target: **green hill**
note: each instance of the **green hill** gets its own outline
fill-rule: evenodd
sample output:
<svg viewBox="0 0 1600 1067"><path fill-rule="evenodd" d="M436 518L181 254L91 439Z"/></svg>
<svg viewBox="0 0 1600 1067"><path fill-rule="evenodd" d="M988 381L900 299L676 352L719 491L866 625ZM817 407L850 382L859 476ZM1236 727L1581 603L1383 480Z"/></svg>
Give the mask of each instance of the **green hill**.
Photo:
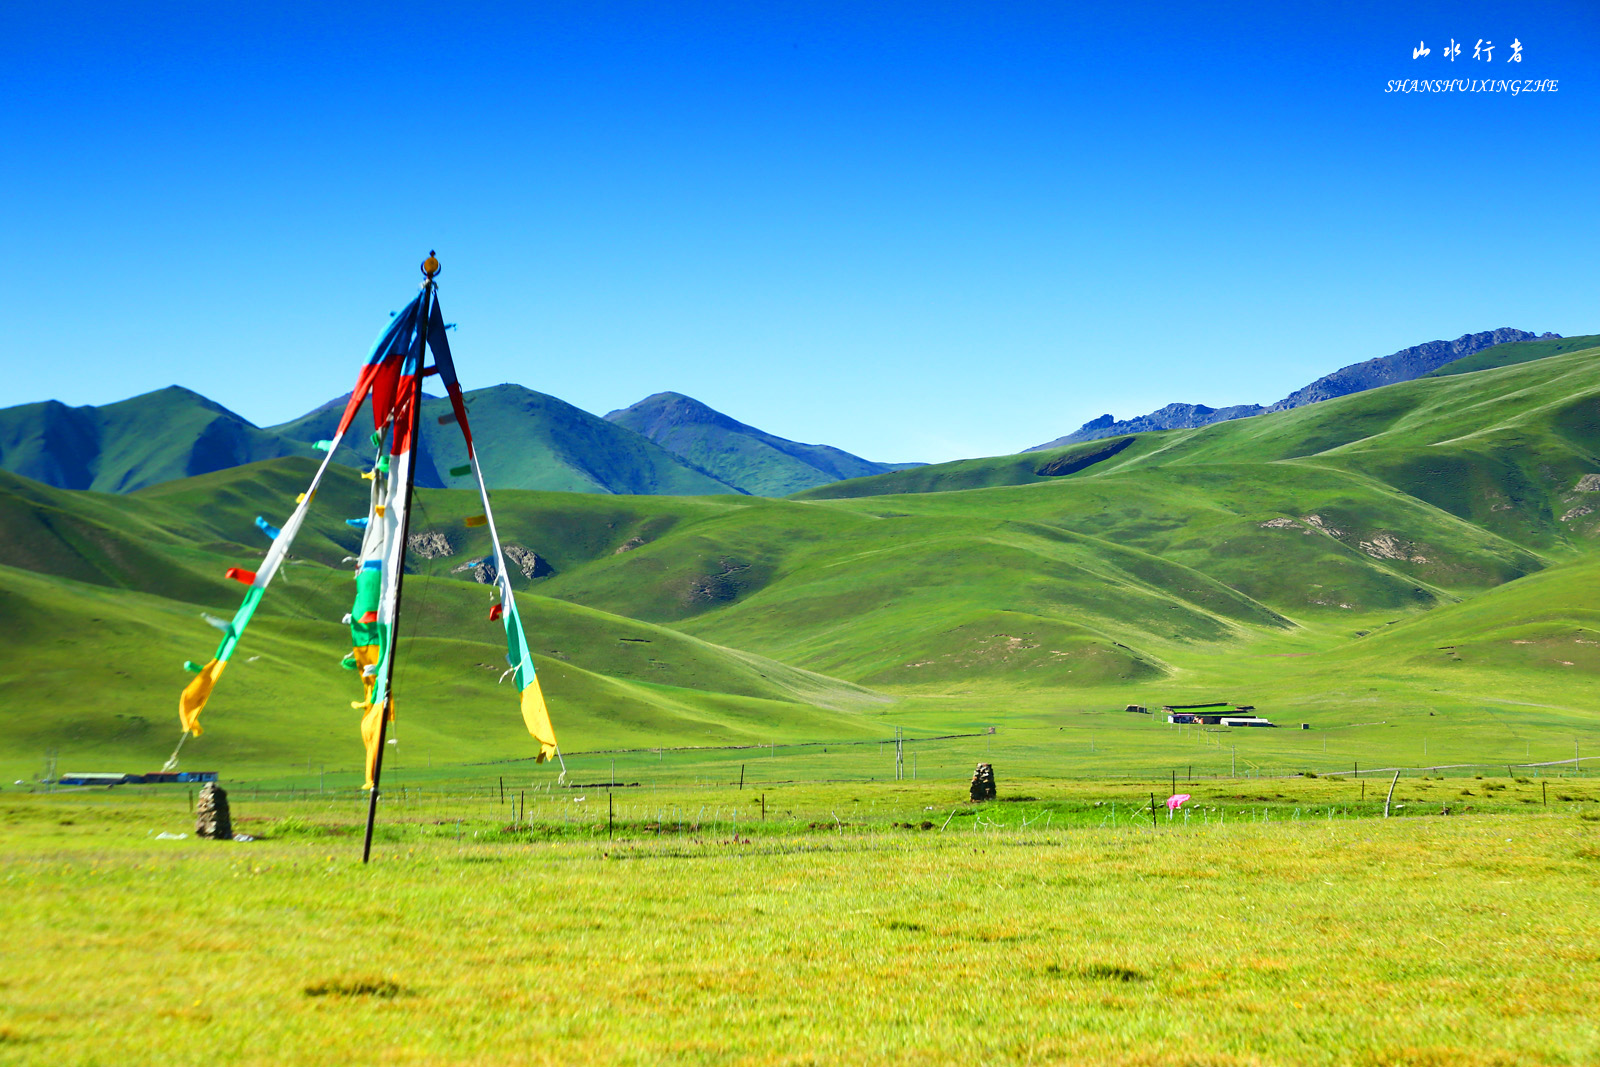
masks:
<svg viewBox="0 0 1600 1067"><path fill-rule="evenodd" d="M783 496L818 485L891 471L898 465L876 463L826 445L803 444L781 438L734 420L687 396L671 392L657 393L627 408L608 413L606 419L654 441L697 468L742 491L761 496Z"/></svg>
<svg viewBox="0 0 1600 1067"><path fill-rule="evenodd" d="M0 656L0 702L7 726L0 759L32 761L48 746L68 748L81 759L113 758L156 767L176 741L176 695L188 679L180 664L209 656L218 636L202 616L231 616L242 587L221 575L227 565L250 565L265 548L252 523L257 510L282 517L309 475L311 461L290 459L240 468L120 496L57 490L8 475L0 483L0 628L9 637ZM762 743L804 736L863 737L877 728L860 714L885 702L870 690L687 635L527 591L520 598L530 641L568 749L691 743ZM217 761L282 767L318 745L350 767L359 755L349 703L359 687L337 664L348 642L349 574L338 562L355 544L342 514L359 510L362 483L354 473L334 472L285 572L280 576L207 713L209 731L193 750ZM486 590L439 559L407 584L406 659L399 683L415 713L400 728L443 762L525 757L514 695L496 683L504 669L504 637L487 616ZM568 526L569 543L555 554L564 562L592 548L590 522L602 530L626 516L601 510ZM440 490L437 498L470 504L464 493ZM429 494L420 493L418 514L427 514Z"/></svg>
<svg viewBox="0 0 1600 1067"><path fill-rule="evenodd" d="M812 488L793 494L796 499L820 500L913 493L943 492L1000 486L1036 484L1077 473L1120 454L1127 448L1137 445L1149 446L1149 435L1130 435L1028 452L1013 456L970 459L907 468L879 475L858 477Z"/></svg>
<svg viewBox="0 0 1600 1067"><path fill-rule="evenodd" d="M963 489L1037 483L1095 481L1158 468L1191 479L1207 480L1206 470L1239 465L1294 464L1297 469L1339 472L1425 503L1534 549L1570 542L1575 529L1589 530L1589 513L1573 513L1587 498L1575 489L1581 477L1600 470L1600 348L1591 347L1468 374L1415 380L1269 415L1193 429L1133 435L1042 452L937 465L822 487L796 495L801 499L949 492ZM1094 448L1129 442L1115 453L1096 454ZM1042 472L1053 462L1066 471L1053 479Z"/></svg>
<svg viewBox="0 0 1600 1067"><path fill-rule="evenodd" d="M264 459L295 454L302 449L294 442L257 427L227 409L187 389L173 386L108 405L70 408L54 400L0 409L0 469L63 488L120 492Z"/></svg>

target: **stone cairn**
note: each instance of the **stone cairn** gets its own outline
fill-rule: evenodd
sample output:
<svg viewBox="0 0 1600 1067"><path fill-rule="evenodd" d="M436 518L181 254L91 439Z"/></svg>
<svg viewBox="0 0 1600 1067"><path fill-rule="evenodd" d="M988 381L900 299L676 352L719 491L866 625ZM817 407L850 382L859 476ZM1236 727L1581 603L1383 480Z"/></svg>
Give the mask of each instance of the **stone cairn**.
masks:
<svg viewBox="0 0 1600 1067"><path fill-rule="evenodd" d="M197 837L219 840L232 840L233 836L229 806L226 792L216 784L212 783L204 786L200 792L196 807L196 833Z"/></svg>
<svg viewBox="0 0 1600 1067"><path fill-rule="evenodd" d="M973 803L996 799L996 789L993 769L990 763L979 763L972 778L970 789L970 798Z"/></svg>

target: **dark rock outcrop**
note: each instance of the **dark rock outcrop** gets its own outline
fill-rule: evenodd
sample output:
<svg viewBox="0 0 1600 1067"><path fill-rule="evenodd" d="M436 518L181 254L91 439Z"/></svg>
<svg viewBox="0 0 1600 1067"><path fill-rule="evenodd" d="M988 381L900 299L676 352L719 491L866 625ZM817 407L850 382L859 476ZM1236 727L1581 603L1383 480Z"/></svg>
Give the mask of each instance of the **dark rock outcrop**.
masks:
<svg viewBox="0 0 1600 1067"><path fill-rule="evenodd" d="M455 550L446 536L438 531L427 531L420 533L412 534L408 537L407 546L408 553L425 559L445 558L454 554Z"/></svg>
<svg viewBox="0 0 1600 1067"><path fill-rule="evenodd" d="M547 561L525 546L513 543L502 546L503 555L508 564L517 568L529 580L554 574L554 569ZM468 561L452 569L452 573L471 572L473 580L481 584L492 584L498 579L498 573L493 557L484 557Z"/></svg>

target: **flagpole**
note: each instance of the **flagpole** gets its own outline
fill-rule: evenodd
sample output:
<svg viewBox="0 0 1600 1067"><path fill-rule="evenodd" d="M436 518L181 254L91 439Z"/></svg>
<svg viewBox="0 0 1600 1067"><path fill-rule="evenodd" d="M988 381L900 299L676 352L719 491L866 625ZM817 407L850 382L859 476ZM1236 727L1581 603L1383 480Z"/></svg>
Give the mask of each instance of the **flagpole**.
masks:
<svg viewBox="0 0 1600 1067"><path fill-rule="evenodd" d="M395 575L395 605L389 642L385 683L385 706L380 712L377 750L375 755L362 859L363 865L369 862L376 816L389 713L392 707L394 670L398 654L398 640L405 557L408 543L417 454L420 443L420 417L424 368L427 358L427 337L432 302L435 296L435 278L440 268L432 251L421 267L426 279L419 315L418 359L411 389L409 446L410 454L405 465L404 505L399 532L398 564Z"/></svg>

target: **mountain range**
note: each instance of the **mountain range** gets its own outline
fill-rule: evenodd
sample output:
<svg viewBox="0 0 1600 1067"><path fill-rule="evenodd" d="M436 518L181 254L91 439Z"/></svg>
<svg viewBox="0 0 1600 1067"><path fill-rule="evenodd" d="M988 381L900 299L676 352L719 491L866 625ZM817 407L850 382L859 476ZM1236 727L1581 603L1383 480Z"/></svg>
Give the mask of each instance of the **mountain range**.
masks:
<svg viewBox="0 0 1600 1067"><path fill-rule="evenodd" d="M1295 391L1276 403L1265 406L1251 403L1214 408L1199 404L1173 403L1145 415L1119 421L1108 413L1088 422L1074 432L1025 451L1039 451L1088 440L1156 430L1188 429L1297 407L1421 377L1478 352L1501 345L1537 341L1562 340L1557 333L1540 334L1508 328L1464 335L1453 341L1436 340L1341 368Z"/></svg>
<svg viewBox="0 0 1600 1067"><path fill-rule="evenodd" d="M485 475L491 488L636 495L781 495L839 480L900 469L910 464L877 464L830 446L797 443L750 427L681 394L658 394L602 419L549 395L510 383L465 393ZM314 455L312 444L332 436L346 400L337 397L299 418L264 429L192 390L173 386L108 405L71 407L52 400L0 410L0 468L59 488L123 492L277 457ZM454 429L433 432L435 418L450 411L446 400L425 395L423 444L418 459L418 485L434 488L465 482L446 473L465 462L464 445ZM335 459L347 465L365 465L370 449L362 433L351 432ZM371 425L365 405L355 425Z"/></svg>
<svg viewBox="0 0 1600 1067"><path fill-rule="evenodd" d="M493 488L631 495L789 495L839 483L847 488L864 478L900 473L918 484L917 464L874 462L828 445L799 443L750 426L680 393L660 392L601 418L548 395L510 383L467 392L487 482ZM178 479L275 458L313 455L313 442L330 437L345 402L339 397L283 425L260 427L192 390L172 386L109 405L72 407L51 400L0 410L0 468L60 488L124 493ZM1176 403L1136 419L1118 421L1108 414L1029 452L1143 432L1193 428L1296 408L1430 374L1451 374L1552 356L1592 345L1595 340L1500 329L1422 345L1339 369L1268 407L1250 404L1219 408ZM435 489L457 484L447 473L465 461L463 444L453 430L424 433L417 483ZM369 461L364 436L354 432L334 459L358 467ZM448 410L443 399L427 397L424 424Z"/></svg>

